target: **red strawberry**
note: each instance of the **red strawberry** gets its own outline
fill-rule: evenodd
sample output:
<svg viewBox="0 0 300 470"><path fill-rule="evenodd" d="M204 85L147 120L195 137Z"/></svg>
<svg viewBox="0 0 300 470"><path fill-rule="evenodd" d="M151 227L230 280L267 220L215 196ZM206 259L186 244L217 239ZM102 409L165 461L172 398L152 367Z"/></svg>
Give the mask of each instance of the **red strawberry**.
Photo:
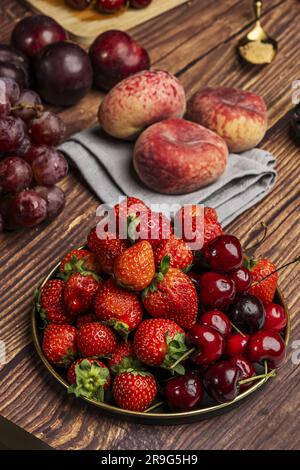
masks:
<svg viewBox="0 0 300 470"><path fill-rule="evenodd" d="M167 255L170 257L170 267L179 269L185 271L189 270L192 264L193 260L193 254L186 242L178 238L173 235L171 235L169 240L163 241L154 248L154 255L156 268L160 268L159 267L164 257Z"/></svg>
<svg viewBox="0 0 300 470"><path fill-rule="evenodd" d="M104 357L110 354L115 350L116 346L116 338L114 334L110 328L97 322L94 322L83 325L79 330L77 337L77 345L80 352L84 357L94 357L92 356Z"/></svg>
<svg viewBox="0 0 300 470"><path fill-rule="evenodd" d="M196 249L198 250L203 248L212 240L223 233L222 228L218 221L216 212L213 208L207 207L203 207L199 205L188 205L180 209L175 216L175 224L182 228L182 238L190 245L192 249L195 249L193 245L196 241L201 245ZM193 231L189 234L185 234L186 230L186 222L188 229ZM192 227L189 227L190 223Z"/></svg>
<svg viewBox="0 0 300 470"><path fill-rule="evenodd" d="M68 382L72 385L68 388L68 393L74 393L77 397L82 396L91 399L95 399L102 402L104 401L104 390L108 388L110 384L110 373L108 368L100 360L89 358L81 358L72 363L68 370L67 375Z"/></svg>
<svg viewBox="0 0 300 470"><path fill-rule="evenodd" d="M150 315L157 318L164 318L175 321L179 325L185 330L190 329L196 323L198 311L198 300L196 288L191 280L186 274L179 270L174 268L169 268L169 259L167 255L161 262L159 271L156 275L152 283L143 293L143 300L144 306Z"/></svg>
<svg viewBox="0 0 300 470"><path fill-rule="evenodd" d="M76 318L76 326L79 330L79 328L87 323L97 322L98 320L95 314L96 313L87 313L82 315L81 315Z"/></svg>
<svg viewBox="0 0 300 470"><path fill-rule="evenodd" d="M131 369L142 371L143 367L139 360L136 357L133 349L133 345L131 342L127 342L123 341L118 344L115 350L107 361L107 364L112 374L116 375L119 373L124 372Z"/></svg>
<svg viewBox="0 0 300 470"><path fill-rule="evenodd" d="M154 257L152 247L148 241L140 241L125 251L116 258L114 266L114 274L118 284L128 289L136 291L141 291L147 287L151 282L155 273Z"/></svg>
<svg viewBox="0 0 300 470"><path fill-rule="evenodd" d="M72 316L76 316L90 310L93 306L94 301L95 297L101 283L96 279L94 274L73 273L70 277L66 283L64 288L63 297L64 303L68 311Z"/></svg>
<svg viewBox="0 0 300 470"><path fill-rule="evenodd" d="M250 288L249 292L255 295L260 298L264 302L271 302L273 301L278 281L278 273L274 272L273 274L263 281L256 285ZM276 266L269 260L265 258L263 259L259 259L247 258L244 263L246 267L250 270L252 274L253 284L271 273L276 270Z"/></svg>
<svg viewBox="0 0 300 470"><path fill-rule="evenodd" d="M117 375L113 384L113 396L115 401L119 407L128 410L141 412L147 410L155 398L157 393L157 387L155 379L153 375L149 373L143 372L132 371L130 372L124 372Z"/></svg>
<svg viewBox="0 0 300 470"><path fill-rule="evenodd" d="M65 310L63 302L63 291L65 283L61 280L55 279L51 279L47 281L38 294L36 305L41 317L45 324L50 323L63 324L72 323L72 319Z"/></svg>
<svg viewBox="0 0 300 470"><path fill-rule="evenodd" d="M125 251L129 246L128 240L115 238L112 234L107 233L106 239L102 239L98 237L96 231L95 227L89 234L87 243L91 251L95 253L99 261L102 268L106 273L111 274L113 273L113 268L116 257Z"/></svg>
<svg viewBox="0 0 300 470"><path fill-rule="evenodd" d="M122 335L126 336L138 326L142 319L143 311L142 304L139 298L135 293L129 292L117 286L113 280L110 279L104 283L103 288L100 289L95 300L95 312L98 319L106 323Z"/></svg>
<svg viewBox="0 0 300 470"><path fill-rule="evenodd" d="M128 236L131 241L135 242L139 240L147 240L153 247L157 246L160 242L164 240L168 240L173 232L173 227L172 227L170 219L165 216L164 214L148 210L139 215L133 214L130 217L128 225Z"/></svg>
<svg viewBox="0 0 300 470"><path fill-rule="evenodd" d="M134 351L138 359L142 362L150 366L162 367L168 369L188 350L184 342L185 338L185 334L181 327L173 321L166 319L146 319L141 323L136 332L134 338ZM179 373L184 373L184 367L180 364L175 370Z"/></svg>
<svg viewBox="0 0 300 470"><path fill-rule="evenodd" d="M46 327L44 332L43 345L43 351L45 356L49 362L56 366L61 367L68 367L74 360L77 354L76 339L76 328L70 325L63 324L63 325L51 324Z"/></svg>
<svg viewBox="0 0 300 470"><path fill-rule="evenodd" d="M121 203L114 205L114 211L113 215L116 217L117 229L119 228L119 223L127 223L127 219L130 215L134 214L138 216L143 213L149 211L149 209L144 202L137 198L131 197L127 197Z"/></svg>
<svg viewBox="0 0 300 470"><path fill-rule="evenodd" d="M84 249L80 250L76 249L69 252L63 259L60 264L59 271L64 276L63 279L67 280L70 276L72 274L76 272L85 272L87 271L96 273L100 273L101 269L100 264L94 253Z"/></svg>

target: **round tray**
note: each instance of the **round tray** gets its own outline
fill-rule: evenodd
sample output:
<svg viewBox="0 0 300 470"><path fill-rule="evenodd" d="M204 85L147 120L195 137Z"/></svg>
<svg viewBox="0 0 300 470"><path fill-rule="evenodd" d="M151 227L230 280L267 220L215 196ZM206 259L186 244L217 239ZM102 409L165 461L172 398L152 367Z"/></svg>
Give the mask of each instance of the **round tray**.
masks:
<svg viewBox="0 0 300 470"><path fill-rule="evenodd" d="M166 411L161 407L149 412L137 412L121 409L114 405L97 401L93 399L88 399L84 397L79 398L95 406L106 413L119 416L137 422L165 425L170 424L180 424L197 421L221 414L230 410L237 406L257 392L265 385L269 378L264 378L254 383L254 385L236 397L233 401L221 404L216 404L208 396L204 397L202 408L184 412L170 412ZM31 316L33 340L38 355L45 366L52 376L66 389L70 387L62 371L61 373L52 367L44 355L42 350L41 343L42 336L41 323L39 316L34 308ZM285 343L288 344L290 335L290 317L284 297L280 289L278 287L274 301L283 306L287 313L288 321L284 336ZM58 270L60 263L58 263L41 283L41 287L51 278L53 278ZM265 370L261 369L260 373Z"/></svg>

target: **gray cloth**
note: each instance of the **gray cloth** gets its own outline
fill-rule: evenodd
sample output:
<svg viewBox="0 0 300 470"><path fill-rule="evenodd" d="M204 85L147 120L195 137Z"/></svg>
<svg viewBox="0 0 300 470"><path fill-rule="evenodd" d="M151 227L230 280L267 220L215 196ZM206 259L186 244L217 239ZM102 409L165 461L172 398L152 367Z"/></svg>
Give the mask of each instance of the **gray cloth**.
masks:
<svg viewBox="0 0 300 470"><path fill-rule="evenodd" d="M227 169L218 181L206 187L192 193L181 195L164 195L152 191L143 185L135 174L132 165L132 158L133 144L108 137L97 127L82 132L73 136L59 147L78 168L87 182L99 197L102 202L110 204L117 202L120 195L130 195L141 199L150 204L191 204L201 203L216 209L219 219L223 226L227 225L242 213L262 200L272 188L276 180L275 159L269 152L259 149L254 149L238 155L230 154Z"/></svg>

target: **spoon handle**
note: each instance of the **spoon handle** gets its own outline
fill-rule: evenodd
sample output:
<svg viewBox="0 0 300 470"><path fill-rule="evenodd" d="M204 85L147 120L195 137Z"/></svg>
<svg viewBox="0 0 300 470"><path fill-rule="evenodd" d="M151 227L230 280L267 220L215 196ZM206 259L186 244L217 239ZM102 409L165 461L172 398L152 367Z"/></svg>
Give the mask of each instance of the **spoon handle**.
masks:
<svg viewBox="0 0 300 470"><path fill-rule="evenodd" d="M256 21L259 21L261 17L262 7L262 1L260 0L254 0L253 4L254 8L255 15L256 19Z"/></svg>

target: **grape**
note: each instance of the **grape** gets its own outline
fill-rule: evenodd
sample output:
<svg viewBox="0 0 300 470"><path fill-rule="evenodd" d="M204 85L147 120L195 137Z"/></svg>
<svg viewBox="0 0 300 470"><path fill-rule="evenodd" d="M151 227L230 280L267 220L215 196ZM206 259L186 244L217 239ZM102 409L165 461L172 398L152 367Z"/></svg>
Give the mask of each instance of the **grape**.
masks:
<svg viewBox="0 0 300 470"><path fill-rule="evenodd" d="M47 218L52 219L58 215L63 210L65 203L65 193L57 186L37 186L33 189L37 192L46 200L47 204Z"/></svg>
<svg viewBox="0 0 300 470"><path fill-rule="evenodd" d="M19 119L13 117L13 116L9 116L0 120L0 152L3 153L17 151L21 145L25 137L24 126L23 122Z"/></svg>
<svg viewBox="0 0 300 470"><path fill-rule="evenodd" d="M28 69L29 65L27 58L20 52L15 50L12 46L5 44L0 44L0 61L2 61L12 63L18 66L22 66L23 68Z"/></svg>
<svg viewBox="0 0 300 470"><path fill-rule="evenodd" d="M31 138L33 143L38 145L43 144L50 146L57 146L62 140L64 136L66 128L64 123L62 119L57 115L49 111L43 113L31 122L30 133Z"/></svg>
<svg viewBox="0 0 300 470"><path fill-rule="evenodd" d="M33 227L37 225L47 218L47 204L44 198L39 194L33 190L25 190L16 194L11 207L13 213L13 217L20 226L25 227Z"/></svg>
<svg viewBox="0 0 300 470"><path fill-rule="evenodd" d="M37 157L46 153L46 154L53 151L54 150L44 145L39 146L31 145L27 152L23 155L23 158L31 165L32 163Z"/></svg>
<svg viewBox="0 0 300 470"><path fill-rule="evenodd" d="M29 77L28 70L22 66L20 65L16 65L16 64L4 61L0 61L0 77L3 78L10 78L16 81L21 88L25 88L29 86Z"/></svg>
<svg viewBox="0 0 300 470"><path fill-rule="evenodd" d="M17 82L11 78L7 78L1 77L0 80L0 89L2 85L3 87L4 85L5 89L6 96L9 101L11 105L14 105L18 100L20 96L20 88Z"/></svg>
<svg viewBox="0 0 300 470"><path fill-rule="evenodd" d="M42 15L35 15L33 16L27 16L17 23L12 32L11 41L14 47L24 53L28 57L32 59L41 49L50 44L60 41L64 41L67 39L67 35L65 31L55 20L48 16Z"/></svg>
<svg viewBox="0 0 300 470"><path fill-rule="evenodd" d="M65 3L73 8L78 10L82 10L86 8L91 4L92 0L65 0Z"/></svg>
<svg viewBox="0 0 300 470"><path fill-rule="evenodd" d="M96 9L97 7L100 11L109 12L113 12L118 10L126 5L127 1L128 0L96 0Z"/></svg>
<svg viewBox="0 0 300 470"><path fill-rule="evenodd" d="M50 147L48 150L37 157L33 160L32 165L32 169L35 181L40 185L51 185L55 184L66 176L68 171L68 164L63 154Z"/></svg>
<svg viewBox="0 0 300 470"><path fill-rule="evenodd" d="M0 80L0 118L7 116L10 113L11 105L6 92L6 86L4 81Z"/></svg>
<svg viewBox="0 0 300 470"><path fill-rule="evenodd" d="M0 161L0 185L5 192L18 192L24 189L29 186L32 180L32 171L30 165L26 161L19 157L15 156L16 157L7 157Z"/></svg>
<svg viewBox="0 0 300 470"><path fill-rule="evenodd" d="M18 101L14 104L13 115L20 118L27 123L36 117L40 108L42 104L41 100L39 96L34 90L23 90Z"/></svg>
<svg viewBox="0 0 300 470"><path fill-rule="evenodd" d="M13 152L14 155L24 157L29 151L31 147L31 141L28 135L26 133L25 136L20 146L17 150ZM7 152L9 156L13 156L11 152Z"/></svg>

